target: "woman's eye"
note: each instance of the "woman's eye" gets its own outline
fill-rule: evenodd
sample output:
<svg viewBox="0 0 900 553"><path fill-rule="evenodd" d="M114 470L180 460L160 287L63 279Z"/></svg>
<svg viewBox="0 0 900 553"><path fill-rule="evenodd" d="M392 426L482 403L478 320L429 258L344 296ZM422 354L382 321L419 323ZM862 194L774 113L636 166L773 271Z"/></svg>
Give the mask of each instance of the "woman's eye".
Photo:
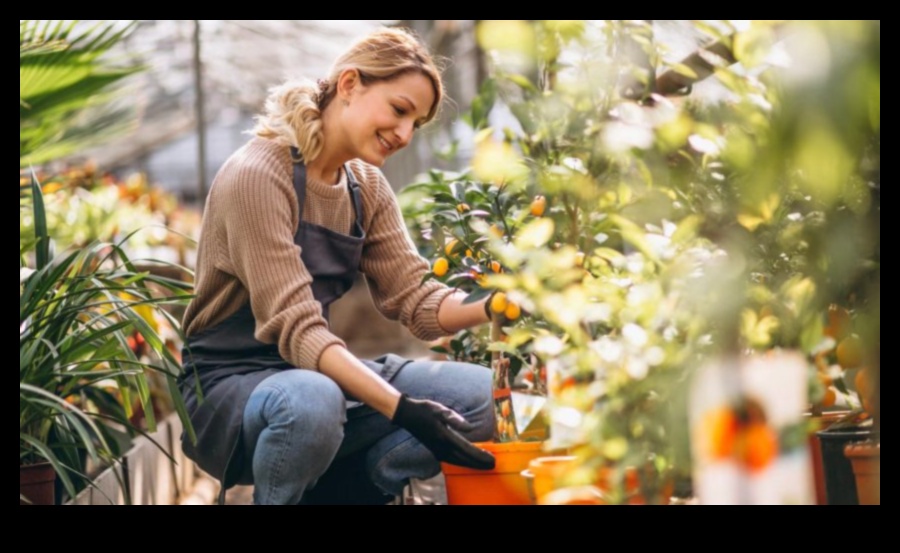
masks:
<svg viewBox="0 0 900 553"><path fill-rule="evenodd" d="M393 107L393 108L396 114L400 116L404 116L406 114L406 110L403 109L396 106Z"/></svg>

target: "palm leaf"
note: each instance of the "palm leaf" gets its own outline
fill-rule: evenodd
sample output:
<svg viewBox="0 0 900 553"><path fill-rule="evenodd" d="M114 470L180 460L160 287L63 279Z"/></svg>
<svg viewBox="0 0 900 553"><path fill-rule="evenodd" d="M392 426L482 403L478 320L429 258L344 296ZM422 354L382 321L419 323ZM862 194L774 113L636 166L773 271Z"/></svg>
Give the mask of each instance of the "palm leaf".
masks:
<svg viewBox="0 0 900 553"><path fill-rule="evenodd" d="M119 22L101 22L87 27L75 21L64 25L62 21L49 21L21 20L20 25L20 166L31 163L40 164L109 139L134 125L133 109L114 105L113 100L120 94L119 87L127 77L144 69L134 64L122 64L108 58L108 52L135 28L137 21Z"/></svg>

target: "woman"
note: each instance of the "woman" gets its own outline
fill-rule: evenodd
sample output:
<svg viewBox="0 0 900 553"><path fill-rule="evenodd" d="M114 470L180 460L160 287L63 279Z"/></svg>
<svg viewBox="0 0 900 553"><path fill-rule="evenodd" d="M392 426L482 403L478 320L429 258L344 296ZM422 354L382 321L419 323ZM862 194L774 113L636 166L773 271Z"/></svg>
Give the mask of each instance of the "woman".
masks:
<svg viewBox="0 0 900 553"><path fill-rule="evenodd" d="M328 306L350 288L359 270L366 276L375 305L387 318L400 320L420 339L431 340L489 320L484 302L463 305L465 294L432 281L421 284L429 266L411 243L392 190L379 169L392 154L408 145L416 129L436 116L443 94L439 72L425 49L407 32L384 28L360 40L336 61L327 79L311 84L288 83L272 91L250 141L227 160L215 178L208 197L201 234L195 293L184 319L186 342L182 387L199 441L182 440L186 453L227 488L237 483L254 483L254 503L296 504L319 483L354 477L388 495L399 495L409 478L427 478L439 473L439 460L485 469L493 467L493 456L468 442L490 439L494 424L489 369L458 363L411 362L390 354L375 361L361 361L349 353L343 341L328 330Z"/></svg>

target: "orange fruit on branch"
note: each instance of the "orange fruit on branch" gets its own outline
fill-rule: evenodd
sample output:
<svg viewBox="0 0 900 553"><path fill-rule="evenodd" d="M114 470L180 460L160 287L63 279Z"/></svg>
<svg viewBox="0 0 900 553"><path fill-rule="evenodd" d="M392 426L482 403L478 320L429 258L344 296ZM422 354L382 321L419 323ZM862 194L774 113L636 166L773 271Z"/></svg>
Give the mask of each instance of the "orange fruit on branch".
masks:
<svg viewBox="0 0 900 553"><path fill-rule="evenodd" d="M826 387L824 395L819 404L823 407L831 407L835 405L837 398L836 392L834 388L830 387Z"/></svg>
<svg viewBox="0 0 900 553"><path fill-rule="evenodd" d="M449 268L449 263L447 259L443 258L439 258L434 261L432 269L433 274L438 277L442 277L448 272Z"/></svg>
<svg viewBox="0 0 900 553"><path fill-rule="evenodd" d="M505 317L510 320L514 320L518 318L521 314L521 308L516 304L509 301L504 312Z"/></svg>
<svg viewBox="0 0 900 553"><path fill-rule="evenodd" d="M497 314L504 313L507 307L508 303L505 293L501 292L496 292L491 299L490 305L491 311Z"/></svg>
<svg viewBox="0 0 900 553"><path fill-rule="evenodd" d="M530 211L533 216L538 217L542 216L544 214L546 207L546 198L541 195L537 195L533 200L530 206Z"/></svg>
<svg viewBox="0 0 900 553"><path fill-rule="evenodd" d="M859 367L863 361L863 344L859 336L854 334L846 337L839 342L836 350L836 354L838 363L842 368L847 369Z"/></svg>
<svg viewBox="0 0 900 553"><path fill-rule="evenodd" d="M741 459L752 473L767 468L777 456L779 450L778 437L774 430L764 423L750 423L740 437L738 447Z"/></svg>

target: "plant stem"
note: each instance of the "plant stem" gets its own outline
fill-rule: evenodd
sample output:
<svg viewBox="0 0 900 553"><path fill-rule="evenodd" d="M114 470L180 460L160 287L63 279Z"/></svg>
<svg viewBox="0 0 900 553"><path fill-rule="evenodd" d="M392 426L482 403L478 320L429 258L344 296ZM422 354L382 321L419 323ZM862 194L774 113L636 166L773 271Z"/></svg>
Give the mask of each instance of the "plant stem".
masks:
<svg viewBox="0 0 900 553"><path fill-rule="evenodd" d="M495 350L492 354L491 367L493 371L493 391L495 418L497 422L495 429L494 442L509 442L518 440L518 433L513 409L509 376L509 364L504 358L503 353ZM502 326L503 316L498 314L492 319L491 328L491 339L494 343L502 339Z"/></svg>

